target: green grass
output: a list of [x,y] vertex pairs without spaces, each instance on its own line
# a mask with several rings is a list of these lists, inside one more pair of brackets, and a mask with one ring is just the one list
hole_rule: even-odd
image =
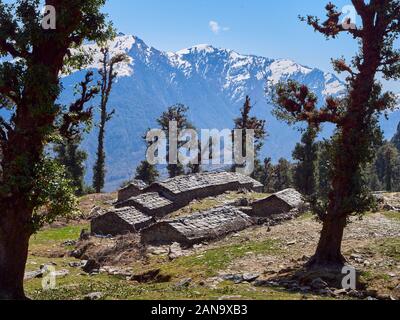
[[400,223],[400,212],[396,212],[390,211],[392,212],[384,212],[383,215],[387,218],[393,220],[399,221]]
[[215,276],[221,270],[226,268],[235,260],[243,257],[249,254],[276,254],[281,252],[276,241],[271,240],[267,240],[262,242],[247,242],[249,243],[231,245],[209,250],[203,253],[198,255],[180,258],[162,267],[162,271],[173,276],[176,275],[178,276],[185,273],[193,277],[208,277]]
[[382,240],[378,242],[374,249],[385,256],[393,259],[397,262],[400,262],[400,238],[387,238],[389,239]]
[[[89,277],[78,268],[70,268],[68,263],[76,260],[67,256],[60,258],[49,258],[35,254],[29,257],[27,265],[27,271],[37,270],[41,264],[52,262],[56,264],[56,270],[67,269],[70,273],[65,277],[57,279],[57,286],[55,290],[42,290],[41,279],[33,279],[25,282],[25,288],[28,295],[33,299],[56,300],[81,299],[90,292],[102,292],[105,299],[138,300],[144,299],[157,300],[168,300],[197,299],[214,300],[224,296],[239,296],[243,299],[277,299],[301,299],[303,295],[291,293],[275,288],[256,288],[247,284],[235,285],[229,282],[224,282],[213,289],[201,286],[199,282],[213,276],[230,265],[236,259],[242,258],[248,254],[276,254],[280,252],[277,241],[267,240],[267,241],[228,245],[218,248],[208,250],[201,254],[180,258],[171,262],[159,257],[151,261],[146,266],[134,264],[138,273],[154,268],[161,268],[162,274],[171,275],[172,279],[170,283],[150,284],[140,284],[104,274]],[[40,231],[31,241],[31,250],[46,252],[56,247],[61,249],[61,243],[67,240],[78,239],[81,229],[88,226],[81,225]],[[193,284],[188,288],[183,289],[177,288],[175,284],[180,280],[189,277],[193,279]]]
[[68,240],[77,240],[79,237],[82,229],[89,229],[89,224],[83,225],[76,225],[58,228],[55,228],[43,230],[34,235],[31,239],[30,244],[32,246],[44,244],[59,243],[64,242]]

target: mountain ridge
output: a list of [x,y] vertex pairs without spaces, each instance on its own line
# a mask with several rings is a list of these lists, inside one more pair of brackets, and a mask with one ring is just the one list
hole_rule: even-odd
[[[189,118],[198,129],[217,129],[232,128],[234,118],[238,116],[246,95],[251,96],[254,106],[254,114],[267,121],[267,130],[269,134],[262,152],[261,157],[269,156],[275,161],[282,157],[290,158],[294,146],[300,139],[300,134],[275,118],[271,113],[272,108],[268,103],[265,91],[267,82],[275,83],[292,79],[308,85],[316,94],[320,101],[328,95],[340,94],[345,88],[342,82],[334,75],[315,68],[302,65],[287,59],[274,59],[253,55],[243,55],[233,50],[213,47],[207,44],[197,45],[174,52],[165,52],[149,46],[137,36],[119,34],[110,44],[110,54],[126,52],[130,61],[120,64],[116,69],[118,76],[110,97],[110,109],[115,108],[117,114],[108,124],[106,136],[107,168],[106,191],[114,190],[124,181],[132,177],[137,164],[144,159],[145,147],[141,139],[147,129],[156,127],[156,119],[168,106],[178,103],[186,104],[190,109]],[[91,169],[94,162],[97,130],[93,130],[84,140],[83,147],[88,153],[86,181],[90,182],[92,177]],[[75,72],[63,78],[64,91],[60,100],[72,101],[73,85],[83,77],[84,70]],[[94,54],[94,62],[87,69],[98,69],[100,65],[96,62],[100,57],[98,52]],[[85,50],[98,50],[95,44],[85,44]]]

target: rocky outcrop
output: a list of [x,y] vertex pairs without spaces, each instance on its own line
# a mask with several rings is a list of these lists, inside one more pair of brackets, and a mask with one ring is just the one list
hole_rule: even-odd
[[148,244],[154,244],[158,245],[163,244],[179,243],[188,246],[205,241],[216,239],[224,236],[230,233],[240,231],[252,225],[253,223],[250,217],[242,212],[238,209],[233,207],[220,207],[204,212],[198,213],[188,217],[179,219],[160,222],[142,231],[142,242]]

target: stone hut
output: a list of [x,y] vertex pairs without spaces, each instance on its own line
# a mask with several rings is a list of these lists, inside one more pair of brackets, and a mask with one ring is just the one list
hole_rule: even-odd
[[142,243],[158,245],[169,244],[176,242],[184,245],[189,246],[206,241],[220,238],[230,233],[240,231],[245,229],[253,224],[251,218],[236,208],[232,207],[221,207],[187,217],[173,220],[160,222],[149,227],[142,231]]
[[118,208],[133,207],[147,215],[154,217],[162,218],[175,210],[175,206],[173,202],[166,198],[155,192],[148,192],[119,203],[115,206]]
[[270,196],[264,199],[259,200],[252,203],[252,216],[259,217],[268,217],[272,215],[287,213],[295,209],[301,210],[305,204],[304,200],[302,196],[299,192],[294,189],[286,189]]
[[148,185],[144,182],[141,180],[134,180],[125,187],[118,191],[118,200],[116,201],[121,202],[127,200],[132,197],[139,196]]
[[176,177],[165,181],[152,184],[146,191],[151,192],[157,192],[163,196],[175,202],[178,207],[183,207],[195,199],[200,199],[212,196],[216,196],[224,193],[228,191],[234,191],[242,189],[246,189],[250,191],[259,190],[260,188],[260,184],[252,178],[236,173],[224,172],[202,173]]
[[93,234],[102,235],[110,235],[114,236],[129,233],[134,233],[139,231],[151,225],[155,222],[154,218],[145,215],[139,211],[132,207],[126,207],[128,208],[117,209],[110,211],[91,220],[91,230]]

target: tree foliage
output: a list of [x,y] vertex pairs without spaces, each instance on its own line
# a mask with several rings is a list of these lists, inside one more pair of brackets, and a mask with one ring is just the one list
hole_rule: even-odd
[[[72,52],[86,41],[104,41],[112,35],[112,29],[105,16],[100,10],[106,0],[18,0],[9,5],[0,0],[0,57],[10,57],[0,64],[0,109],[6,113],[7,117],[0,117],[0,148],[2,152],[1,162],[2,172],[0,191],[0,298],[18,299],[24,298],[23,285],[23,277],[29,238],[44,222],[53,221],[56,215],[70,213],[72,209],[72,199],[69,184],[55,163],[46,159],[44,148],[58,137],[70,135],[81,121],[86,121],[88,114],[83,107],[90,97],[90,90],[86,91],[76,103],[65,109],[55,102],[61,91],[60,76],[65,69],[79,69],[87,59],[75,56]],[[55,6],[57,16],[55,29],[43,29],[42,24],[42,4]]]
[[[395,95],[390,92],[383,92],[381,85],[376,79],[379,72],[385,79],[398,79],[400,75],[400,51],[394,47],[400,31],[400,1],[396,0],[352,0],[355,9],[361,20],[361,25],[357,26],[349,20],[345,25],[339,22],[341,12],[331,2],[326,6],[327,20],[321,23],[319,18],[312,16],[301,18],[327,38],[335,38],[342,33],[348,33],[360,43],[360,51],[349,64],[343,57],[332,62],[337,72],[346,74],[347,94],[336,97],[331,96],[327,97],[323,106],[319,107],[317,99],[307,86],[292,81],[278,84],[275,91],[276,114],[289,123],[306,122],[311,126],[318,128],[323,123],[329,122],[336,125],[336,133],[333,139],[331,189],[326,213],[322,217],[324,224],[316,254],[311,261],[311,265],[342,265],[344,261],[341,251],[343,232],[349,216],[353,213],[363,213],[371,204],[366,185],[362,175],[363,171],[373,156],[373,144],[377,119],[381,113],[395,106]],[[345,27],[354,24],[351,28]]]
[[303,135],[300,143],[297,144],[293,153],[293,158],[299,162],[295,165],[294,174],[294,184],[299,192],[300,191],[304,195],[309,197],[315,195],[316,191],[317,170],[316,166],[318,157],[318,146],[315,140],[316,139],[317,131],[313,128],[309,127]]
[[[189,110],[189,108],[182,104],[177,104],[169,107],[157,120],[157,122],[161,130],[162,130],[166,133],[167,145],[167,168],[170,178],[171,178],[185,174],[184,166],[180,163],[175,164],[170,162],[169,158],[170,144],[169,146],[170,128],[170,122],[176,122],[177,128],[177,133],[178,137],[183,130],[190,129],[194,129],[193,125],[188,119],[187,113]],[[184,144],[184,142],[177,142],[178,151]]]

